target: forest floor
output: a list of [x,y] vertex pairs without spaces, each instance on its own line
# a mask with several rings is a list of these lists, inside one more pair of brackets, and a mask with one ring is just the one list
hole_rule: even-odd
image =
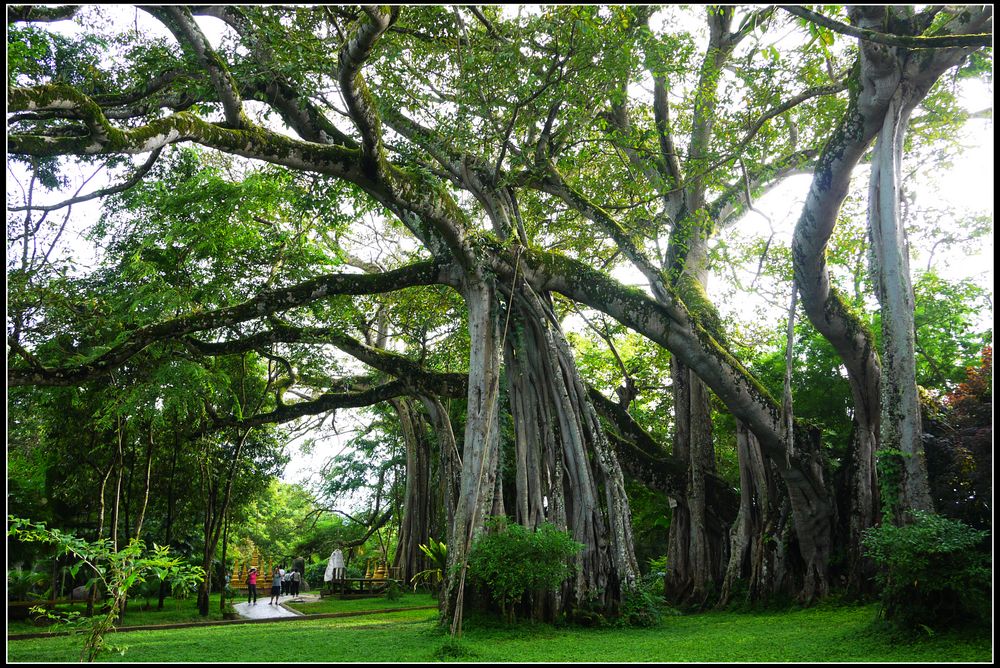
[[[820,606],[807,609],[760,613],[716,612],[666,617],[652,628],[586,628],[524,623],[505,625],[468,618],[461,640],[452,639],[438,624],[438,610],[419,607],[390,613],[373,611],[363,615],[308,615],[300,619],[250,622],[174,629],[137,631],[107,638],[114,645],[127,647],[125,652],[102,655],[101,661],[165,663],[180,662],[367,662],[378,663],[444,661],[493,663],[506,662],[879,662],[991,662],[992,640],[989,631],[946,633],[903,639],[886,631],[877,621],[877,607],[869,606]],[[7,642],[7,662],[62,662],[78,660],[82,637],[61,636]],[[294,634],[294,642],[273,643],[274,633]],[[367,599],[369,606],[389,603],[384,599]],[[271,631],[273,622],[283,624],[281,631]]]

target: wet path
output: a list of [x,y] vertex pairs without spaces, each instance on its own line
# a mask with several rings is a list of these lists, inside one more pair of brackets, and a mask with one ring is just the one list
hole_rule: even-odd
[[259,597],[255,605],[243,601],[233,605],[236,612],[244,619],[268,619],[303,616],[301,613],[281,605],[290,602],[302,603],[318,601],[320,597],[316,594],[299,594],[298,596],[284,595],[279,598],[279,604],[270,604],[270,596]]

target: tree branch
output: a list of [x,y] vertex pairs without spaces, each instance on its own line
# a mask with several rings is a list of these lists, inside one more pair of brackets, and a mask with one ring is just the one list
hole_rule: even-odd
[[242,101],[237,85],[225,64],[212,47],[194,19],[189,9],[176,6],[154,7],[138,6],[161,21],[174,35],[181,44],[193,50],[202,65],[206,70],[219,98],[223,105],[227,124],[234,128],[244,128],[252,125],[243,112]]
[[302,343],[331,344],[362,362],[403,382],[412,394],[426,393],[448,397],[461,398],[466,396],[468,383],[466,374],[430,372],[417,362],[398,354],[366,344],[332,328],[299,328],[277,323],[271,330],[234,340],[219,342],[205,342],[189,337],[185,340],[202,354],[221,355],[259,349],[274,343]]
[[97,358],[76,366],[43,370],[8,368],[8,386],[28,385],[61,386],[74,384],[95,378],[110,372],[131,357],[153,343],[164,340],[175,339],[197,331],[216,329],[309,303],[332,295],[343,294],[372,294],[392,291],[411,286],[447,283],[446,265],[436,262],[423,262],[382,274],[335,274],[314,278],[292,286],[265,292],[239,305],[181,317],[141,328],[131,333],[125,340]]
[[834,20],[801,6],[779,6],[785,11],[808,21],[836,32],[870,42],[911,49],[925,49],[963,47],[991,47],[993,40],[993,33],[966,34],[962,35],[904,36],[879,32],[873,30],[855,27]]
[[8,7],[7,22],[52,22],[71,19],[83,7],[78,5],[67,5],[54,7],[35,5],[13,5]]
[[[51,211],[120,192],[127,190],[141,181],[143,176],[150,171],[162,152],[163,147],[157,147],[151,154],[147,161],[127,180],[116,186],[98,190],[92,193],[83,196],[75,197],[53,205],[39,206],[31,206],[32,209],[40,211]],[[27,210],[29,206],[8,207],[8,211],[18,211]]]
[[361,67],[371,54],[377,40],[395,21],[398,15],[399,7],[392,7],[388,14],[383,14],[381,9],[364,8],[368,20],[359,26],[353,39],[346,42],[339,54],[338,80],[350,115],[362,137],[362,151],[364,168],[374,176],[382,171],[379,164],[383,159],[381,123],[361,72]]

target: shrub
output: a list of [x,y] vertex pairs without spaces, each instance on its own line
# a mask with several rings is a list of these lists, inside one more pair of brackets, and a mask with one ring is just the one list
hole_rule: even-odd
[[204,579],[204,569],[184,564],[181,558],[169,556],[168,547],[156,546],[148,552],[142,540],[132,539],[127,545],[116,550],[108,538],[90,542],[71,534],[20,518],[8,516],[8,537],[23,542],[55,545],[57,555],[71,555],[79,560],[68,568],[74,577],[83,566],[93,574],[88,586],[99,584],[108,592],[108,601],[101,613],[87,619],[81,619],[77,611],[63,616],[40,607],[33,608],[32,612],[43,615],[52,620],[65,622],[69,627],[87,634],[80,655],[81,660],[94,661],[100,653],[113,649],[123,649],[106,641],[123,609],[128,592],[149,579],[166,580],[172,583],[175,591],[180,587],[191,589]]
[[623,593],[620,616],[616,621],[616,626],[645,627],[657,626],[662,619],[663,599],[638,585],[630,589],[625,589]]
[[619,626],[650,627],[658,625],[667,611],[673,614],[678,614],[667,606],[664,599],[664,576],[666,568],[666,555],[655,559],[649,559],[650,571],[646,574],[639,577],[634,586],[623,591],[621,613],[615,624]]
[[384,595],[387,600],[393,602],[399,601],[402,597],[402,588],[396,580],[389,580],[386,586],[385,594]]
[[7,571],[7,582],[8,600],[15,601],[28,601],[26,600],[37,598],[36,588],[46,583],[47,579],[46,575],[34,570],[26,570],[17,566]]
[[469,574],[486,588],[500,608],[502,615],[509,620],[513,619],[516,605],[525,593],[549,591],[557,587],[571,572],[568,559],[580,551],[584,545],[572,540],[569,534],[546,523],[533,532],[520,525],[509,521],[500,515],[487,521],[487,531],[480,535],[472,545],[469,558]]
[[632,588],[626,589],[622,594],[622,602],[621,613],[615,621],[615,626],[633,626],[646,627],[655,626],[660,623],[665,613],[676,614],[677,612],[669,607],[663,597],[663,576],[667,568],[667,557],[663,556],[656,559],[649,559],[649,572],[639,577]]
[[964,622],[988,622],[990,615],[990,596],[991,578],[988,553],[982,548],[988,532],[973,529],[960,522],[931,513],[914,511],[912,524],[897,527],[889,523],[868,530],[863,540],[867,553],[881,568],[876,576],[882,603],[882,615],[888,620],[907,629],[921,627],[928,630],[930,625],[951,626]]

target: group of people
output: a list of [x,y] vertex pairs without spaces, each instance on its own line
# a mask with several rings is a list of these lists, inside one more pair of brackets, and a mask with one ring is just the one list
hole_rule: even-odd
[[[275,567],[272,576],[271,599],[268,604],[278,604],[281,595],[286,595],[298,596],[303,573],[294,569],[287,571],[280,565]],[[257,605],[257,583],[258,573],[256,567],[252,567],[249,572],[247,580],[248,588],[248,604]]]

